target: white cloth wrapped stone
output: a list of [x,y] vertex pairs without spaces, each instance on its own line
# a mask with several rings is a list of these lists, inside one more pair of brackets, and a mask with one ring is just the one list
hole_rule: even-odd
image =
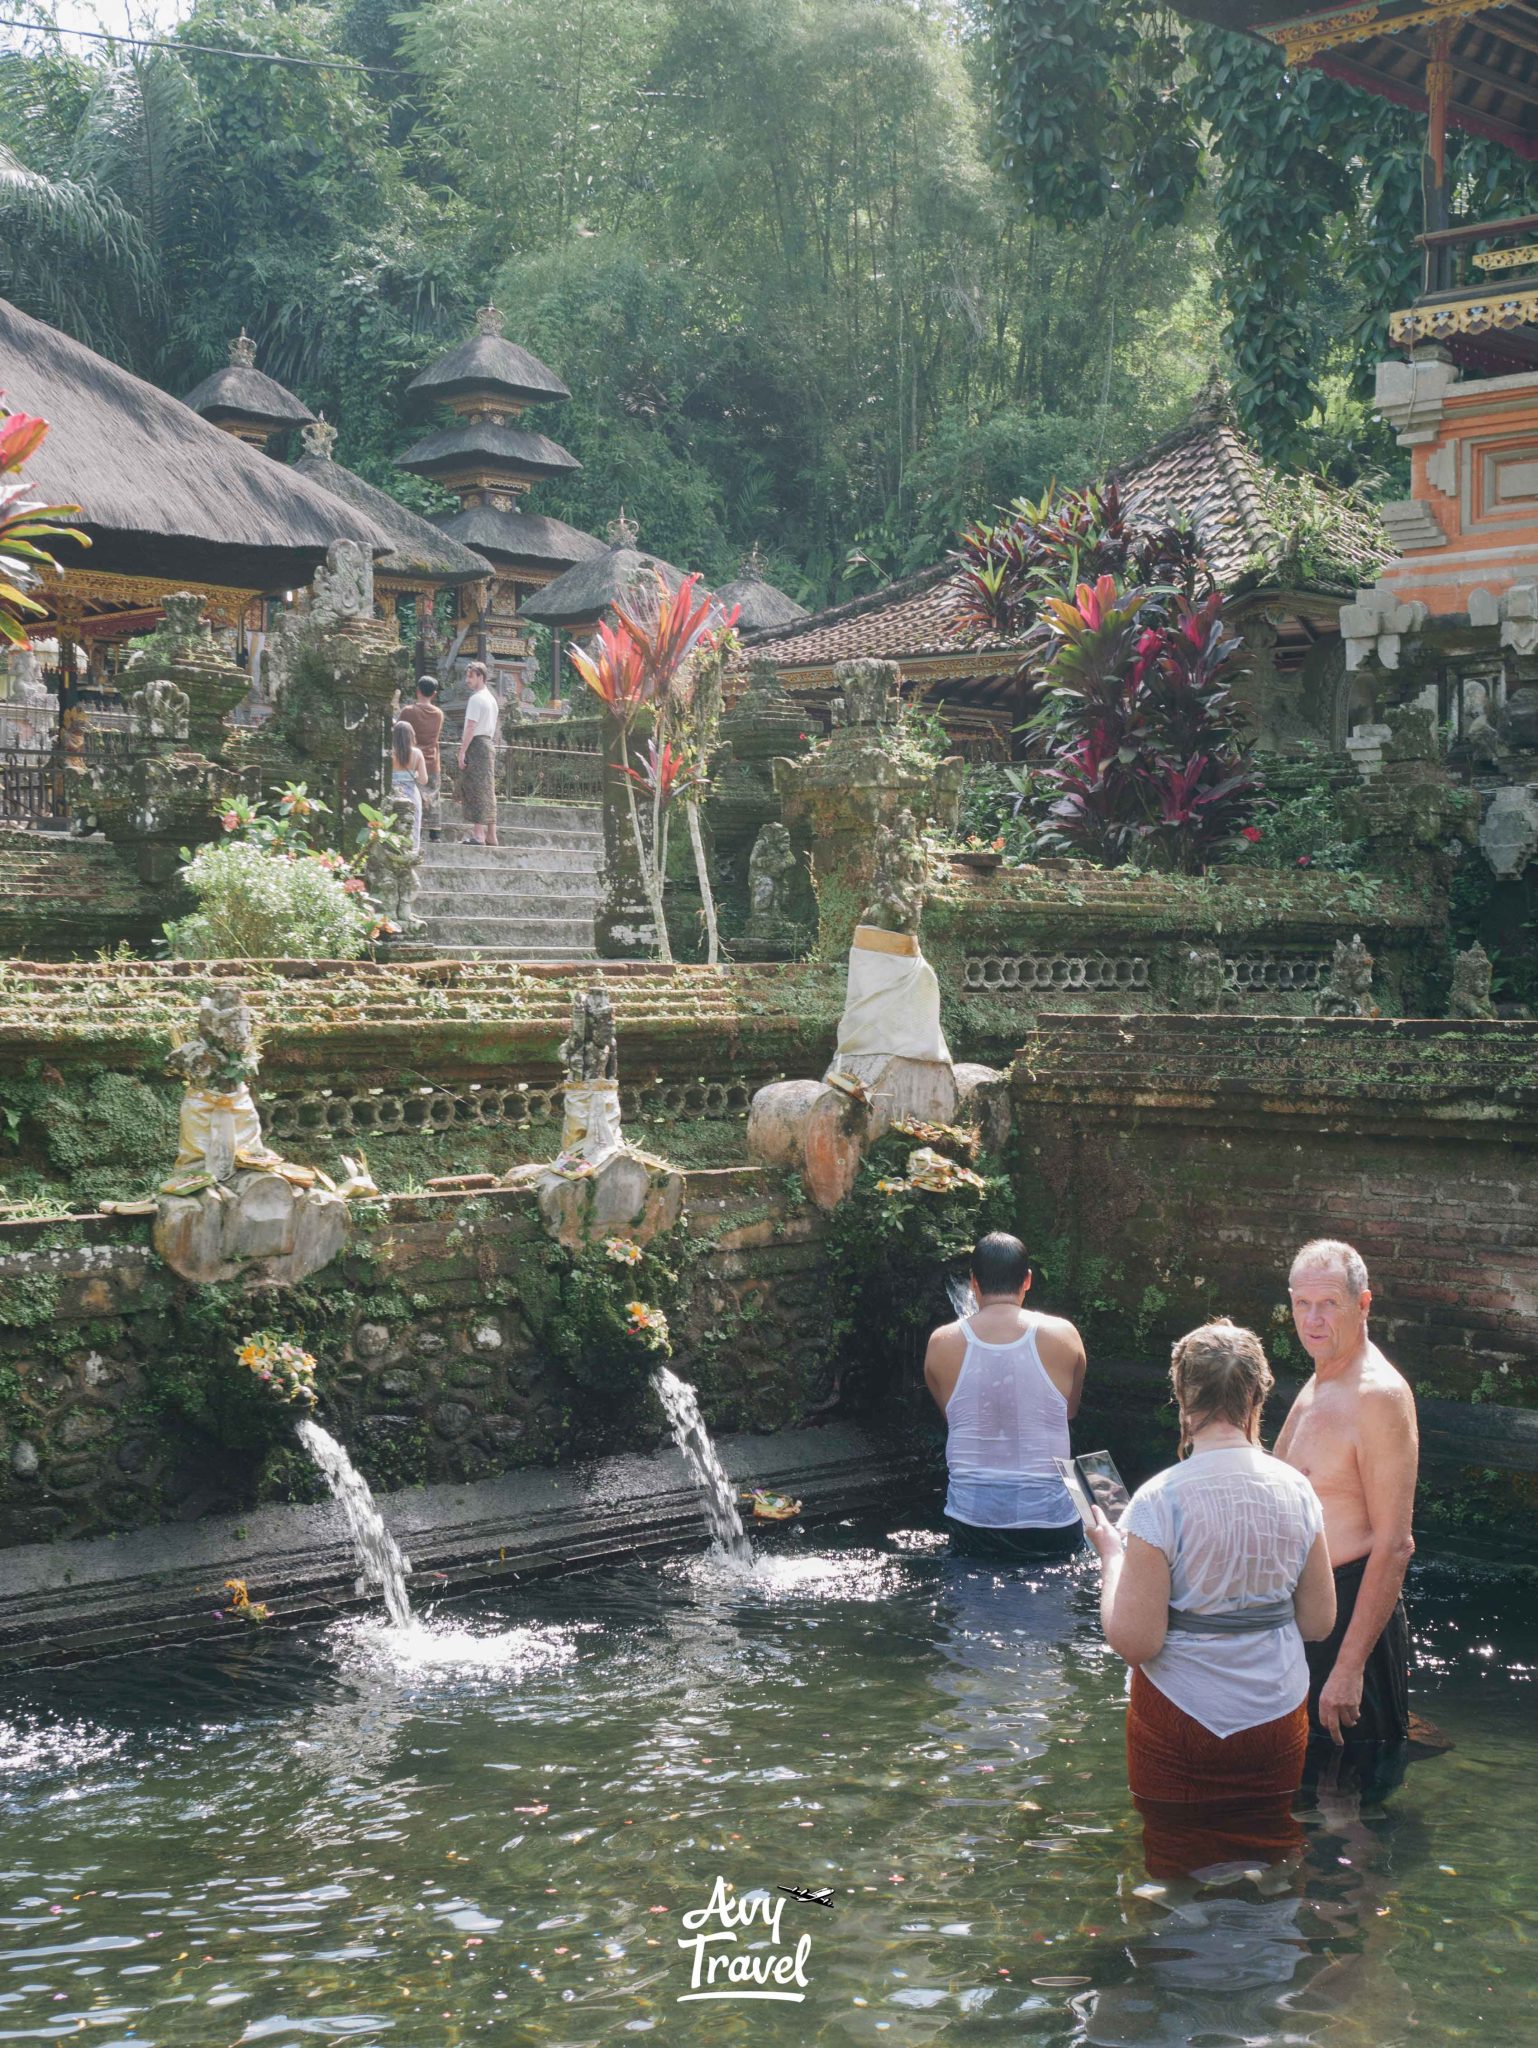
[[564,1111],[560,1163],[569,1160],[579,1160],[596,1165],[622,1148],[619,1089],[615,1081],[598,1081],[589,1083],[568,1082],[564,1089]]
[[834,1070],[849,1058],[876,1055],[949,1063],[951,1057],[941,1028],[939,983],[932,969],[923,957],[917,937],[861,924],[855,928],[849,958],[846,1000],[838,1035]]

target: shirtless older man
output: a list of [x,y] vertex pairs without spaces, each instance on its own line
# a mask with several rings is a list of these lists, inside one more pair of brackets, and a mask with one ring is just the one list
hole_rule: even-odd
[[1294,1325],[1315,1369],[1286,1418],[1275,1452],[1309,1478],[1320,1498],[1337,1593],[1337,1625],[1328,1639],[1308,1645],[1311,1720],[1334,1741],[1404,1742],[1408,1733],[1408,1625],[1400,1590],[1414,1548],[1411,1526],[1418,1462],[1418,1432],[1411,1388],[1368,1336],[1367,1319],[1371,1298],[1364,1262],[1355,1250],[1340,1241],[1318,1240],[1305,1245],[1294,1259],[1289,1282]]

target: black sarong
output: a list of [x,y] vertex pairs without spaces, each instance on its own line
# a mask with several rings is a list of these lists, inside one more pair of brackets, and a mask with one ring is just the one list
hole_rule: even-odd
[[947,1514],[943,1518],[951,1536],[951,1554],[956,1557],[1003,1563],[1043,1563],[1075,1557],[1085,1546],[1083,1527],[1079,1520],[1059,1528],[1007,1527],[990,1528],[961,1522]]
[[[1407,1615],[1402,1595],[1365,1661],[1359,1722],[1352,1728],[1342,1724],[1341,1733],[1348,1745],[1368,1742],[1396,1744],[1406,1741],[1409,1731],[1408,1683],[1409,1631]],[[1335,1664],[1354,1611],[1368,1560],[1364,1557],[1334,1568],[1337,1608],[1336,1624],[1327,1640],[1305,1643],[1310,1678],[1309,1713],[1311,1734],[1330,1740],[1319,1722],[1319,1695]]]

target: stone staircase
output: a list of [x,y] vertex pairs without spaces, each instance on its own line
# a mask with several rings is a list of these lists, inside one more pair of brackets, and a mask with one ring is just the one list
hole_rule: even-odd
[[499,803],[498,847],[485,847],[465,842],[463,826],[446,821],[441,842],[423,841],[416,910],[427,926],[422,940],[437,952],[455,957],[480,956],[527,961],[578,961],[595,959],[594,920],[599,898],[603,847],[601,818],[598,806],[535,801]]

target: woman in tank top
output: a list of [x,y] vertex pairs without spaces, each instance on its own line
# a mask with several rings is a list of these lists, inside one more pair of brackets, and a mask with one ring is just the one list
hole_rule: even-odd
[[[1259,1447],[1259,1417],[1274,1380],[1256,1335],[1224,1320],[1194,1330],[1173,1347],[1171,1381],[1180,1416],[1180,1461],[1136,1490],[1117,1531],[1100,1514],[1090,1535],[1103,1565],[1102,1620],[1108,1643],[1131,1666],[1126,1737],[1130,1786],[1144,1819],[1168,1827],[1171,1808],[1184,1808],[1194,1833],[1199,1809],[1244,1806],[1250,1854],[1272,1842],[1277,1859],[1291,1847],[1290,1802],[1300,1783],[1307,1738],[1308,1671],[1302,1642],[1327,1637],[1334,1622],[1334,1587],[1319,1502],[1307,1478]],[[1164,1862],[1181,1860],[1166,1844]]]
[[1069,1423],[1078,1406],[1084,1367],[1083,1345],[1072,1325],[1059,1318],[1033,1314],[1022,1306],[1032,1278],[1023,1245],[1005,1233],[991,1233],[974,1248],[971,1280],[978,1305],[973,1314],[932,1334],[925,1362],[926,1380],[946,1418],[949,1485],[944,1509],[954,1555],[1030,1561],[1071,1555],[1082,1547],[1082,1523],[1053,1461],[1070,1453]]

